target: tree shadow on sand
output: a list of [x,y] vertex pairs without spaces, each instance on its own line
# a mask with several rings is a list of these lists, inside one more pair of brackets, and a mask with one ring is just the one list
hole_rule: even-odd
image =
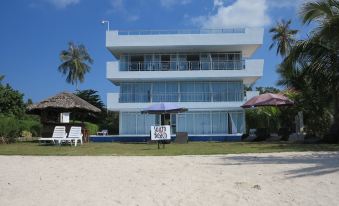
[[252,154],[237,156],[225,156],[220,158],[224,162],[222,165],[256,165],[286,164],[303,164],[294,169],[289,170],[282,172],[289,178],[295,178],[307,176],[319,176],[327,174],[334,173],[339,171],[339,152],[328,152],[324,153],[300,154],[295,153],[282,156],[272,155],[268,154],[263,156],[259,155]]

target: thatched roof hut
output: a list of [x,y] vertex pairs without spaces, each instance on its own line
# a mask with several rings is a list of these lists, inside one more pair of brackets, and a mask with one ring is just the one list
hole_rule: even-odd
[[27,107],[27,111],[30,113],[39,113],[43,110],[57,110],[61,112],[83,112],[98,113],[102,111],[98,108],[92,105],[86,101],[75,95],[71,93],[63,92],[60,93],[52,97],[46,99],[37,104],[32,104]]

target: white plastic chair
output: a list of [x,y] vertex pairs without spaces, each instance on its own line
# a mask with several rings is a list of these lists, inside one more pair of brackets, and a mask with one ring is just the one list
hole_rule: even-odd
[[99,131],[98,130],[97,135],[106,136],[108,135],[108,130],[104,129],[106,130]]
[[83,135],[81,131],[83,129],[80,127],[74,126],[73,125],[70,129],[68,137],[66,139],[67,142],[70,142],[71,146],[73,143],[73,141],[76,147],[77,145],[78,140],[81,144],[83,144],[83,140],[82,139]]
[[66,127],[64,126],[55,126],[52,136],[53,137],[43,138],[38,138],[39,142],[46,141],[44,142],[49,141],[50,141],[55,144],[56,143],[60,144],[62,140],[65,140],[67,136],[66,129]]

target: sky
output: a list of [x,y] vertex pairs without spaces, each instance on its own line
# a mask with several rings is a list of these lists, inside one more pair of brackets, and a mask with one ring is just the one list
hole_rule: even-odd
[[280,19],[292,19],[292,27],[304,31],[297,37],[302,39],[308,26],[301,25],[299,15],[299,6],[308,0],[94,0],[1,0],[0,7],[0,75],[6,75],[3,83],[7,83],[24,94],[25,101],[29,98],[37,102],[63,91],[75,92],[75,86],[65,82],[66,77],[57,70],[60,63],[59,54],[61,50],[66,49],[68,42],[72,41],[79,44],[84,44],[87,48],[89,53],[94,60],[91,70],[85,77],[85,82],[79,85],[79,89],[93,89],[98,91],[103,101],[106,102],[106,93],[111,92],[116,92],[118,88],[106,79],[106,62],[115,60],[105,47],[105,34],[106,26],[101,24],[102,19],[110,21],[110,28],[116,30],[164,29],[228,28],[233,27],[261,27],[265,28],[264,42],[261,48],[254,54],[253,58],[265,60],[264,75],[254,86],[275,86],[279,77],[276,71],[276,66],[281,62],[281,58],[277,56],[275,50],[268,50],[271,40],[271,36],[268,31]]

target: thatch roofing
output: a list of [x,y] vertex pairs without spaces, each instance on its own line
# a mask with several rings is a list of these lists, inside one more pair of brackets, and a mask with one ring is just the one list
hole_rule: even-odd
[[54,109],[62,111],[82,111],[95,112],[97,113],[102,111],[98,108],[92,105],[86,101],[75,95],[71,93],[66,92],[62,92],[52,97],[46,99],[37,104],[29,105],[27,108],[28,112],[32,112],[33,113],[41,111],[41,110]]

